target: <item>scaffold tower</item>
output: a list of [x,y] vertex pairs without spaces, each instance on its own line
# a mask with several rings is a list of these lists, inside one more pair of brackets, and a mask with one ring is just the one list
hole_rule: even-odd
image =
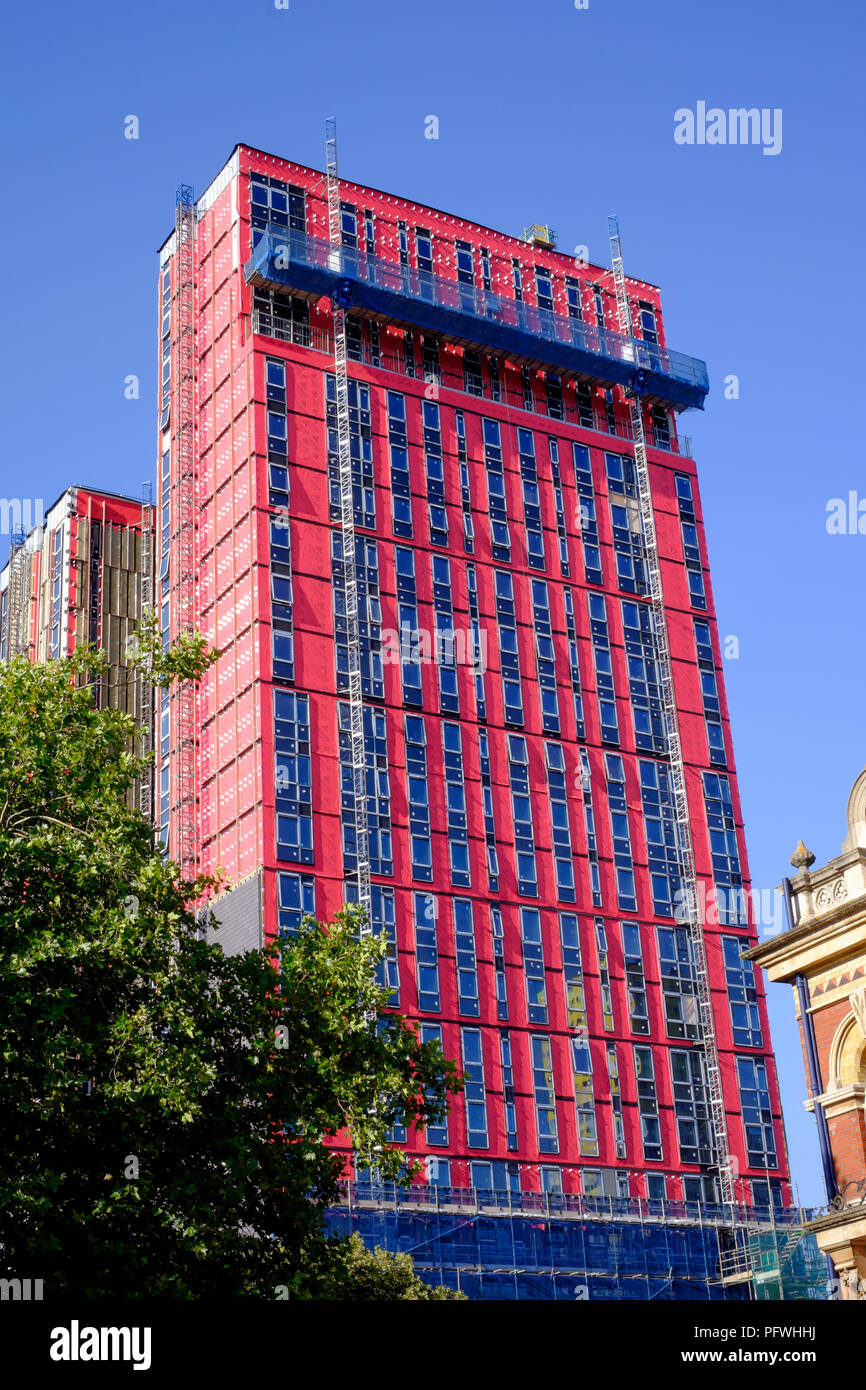
[[[332,301],[340,496],[341,535],[348,659],[348,700],[350,727],[351,769],[357,864],[358,901],[366,913],[368,930],[371,916],[371,894],[366,783],[367,779],[360,647],[353,479],[348,391],[346,323],[346,307],[351,295],[351,285],[341,284]],[[342,266],[339,183],[338,178],[336,123],[334,117],[326,121],[326,161],[330,252],[330,269],[340,273]]]
[[610,217],[609,228],[612,268],[621,334],[634,342],[635,360],[634,381],[628,395],[634,446],[634,458],[644,541],[655,660],[666,739],[675,844],[680,882],[682,908],[680,919],[689,929],[697,991],[700,1035],[721,1199],[733,1207],[735,1196],[718,1045],[715,1026],[689,812],[685,767],[679,725],[646,443],[643,396],[648,373],[639,360],[639,344],[633,338],[632,321],[624,272],[618,218]]
[[[196,586],[195,355],[195,251],[196,217],[192,187],[182,184],[177,191],[174,259],[172,489],[172,573],[171,578],[172,630],[176,636],[196,630]],[[197,730],[197,702],[195,681],[183,681],[174,696],[176,737],[177,843],[173,850],[184,880],[193,880],[197,874],[198,856],[196,750]]]

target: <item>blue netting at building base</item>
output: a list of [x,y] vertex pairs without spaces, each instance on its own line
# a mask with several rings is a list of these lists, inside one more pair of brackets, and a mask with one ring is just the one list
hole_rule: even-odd
[[650,1224],[518,1216],[466,1216],[456,1212],[340,1208],[329,1212],[329,1227],[340,1236],[357,1232],[368,1246],[411,1253],[418,1274],[427,1282],[461,1289],[471,1300],[659,1300],[746,1300],[751,1296],[748,1284],[725,1286],[718,1283],[718,1238],[714,1226]]

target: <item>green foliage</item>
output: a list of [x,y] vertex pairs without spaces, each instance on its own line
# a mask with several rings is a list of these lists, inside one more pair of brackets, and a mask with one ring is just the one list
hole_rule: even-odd
[[197,632],[178,634],[168,649],[163,648],[158,616],[154,609],[146,609],[139,621],[126,658],[132,666],[145,670],[156,687],[167,688],[175,681],[198,680],[207,668],[217,660],[220,654],[218,649],[209,649],[203,636]]
[[371,1251],[365,1247],[359,1235],[354,1234],[343,1243],[332,1273],[326,1283],[321,1296],[342,1301],[466,1301],[466,1295],[441,1285],[428,1286],[415,1272],[411,1255],[403,1252],[392,1254],[379,1247]]
[[[20,660],[0,668],[0,1263],[3,1275],[42,1278],[49,1295],[318,1297],[343,1246],[323,1236],[321,1209],[335,1198],[344,1159],[324,1143],[335,1136],[387,1176],[397,1174],[403,1157],[387,1146],[387,1127],[436,1119],[459,1082],[437,1045],[422,1045],[405,1020],[383,1012],[387,997],[374,975],[383,947],[349,910],[325,927],[307,919],[296,941],[272,959],[262,951],[231,957],[199,938],[194,898],[220,885],[210,878],[182,885],[176,867],[155,850],[150,829],[128,802],[127,793],[143,763],[131,753],[133,722],[119,711],[94,709],[86,679],[99,660],[86,654],[39,667]],[[188,650],[174,675],[184,679],[197,661]]]

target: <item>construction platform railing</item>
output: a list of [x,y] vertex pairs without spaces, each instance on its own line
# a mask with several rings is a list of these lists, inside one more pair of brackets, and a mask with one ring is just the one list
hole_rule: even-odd
[[701,407],[709,388],[705,362],[617,332],[536,307],[480,288],[344,247],[335,248],[330,241],[271,224],[260,235],[244,273],[249,284],[289,287],[310,297],[333,296],[338,282],[343,305],[395,322],[443,333],[454,341],[487,345],[521,360],[550,366],[616,384],[629,384],[638,368],[649,374],[649,394],[680,408]]
[[635,1197],[590,1196],[585,1194],[536,1192],[413,1184],[406,1188],[390,1183],[343,1182],[341,1186],[342,1201],[349,1205],[367,1205],[379,1208],[426,1210],[447,1208],[484,1214],[530,1215],[598,1220],[701,1224],[730,1228],[733,1224],[755,1231],[801,1228],[813,1216],[809,1210],[798,1207],[762,1207]]
[[[350,348],[347,362],[361,364],[421,382],[435,384],[439,389],[453,391],[538,415],[599,433],[613,439],[634,442],[629,418],[609,418],[606,412],[594,405],[591,410],[583,407],[578,408],[565,401],[560,405],[546,401],[542,395],[533,397],[531,405],[524,394],[500,385],[498,390],[483,376],[479,386],[467,384],[463,372],[440,366],[439,371],[425,370],[420,366],[413,372],[407,365],[405,355],[384,350],[375,352],[364,342],[359,350]],[[252,332],[283,342],[333,356],[335,348],[330,334],[326,329],[254,309],[251,318]],[[651,448],[691,458],[690,436],[677,437],[670,429],[661,428],[649,423],[648,442]]]

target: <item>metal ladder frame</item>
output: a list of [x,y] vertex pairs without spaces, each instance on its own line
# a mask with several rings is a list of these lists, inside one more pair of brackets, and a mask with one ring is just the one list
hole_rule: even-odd
[[[149,483],[142,487],[140,522],[141,547],[138,592],[138,622],[142,621],[153,602],[153,567],[154,555],[153,506]],[[150,674],[150,661],[139,671],[137,685],[137,704],[136,715],[139,728],[141,756],[148,757],[154,750],[154,694]],[[153,782],[154,770],[152,766],[144,771],[138,781],[138,808],[148,823],[153,823]]]
[[[644,426],[642,396],[637,383],[628,396],[633,434],[634,456],[643,529],[657,677],[664,718],[674,820],[674,835],[680,872],[683,916],[690,935],[697,989],[702,1050],[722,1201],[733,1206],[735,1199],[732,1161],[729,1144],[720,1060],[712,1004],[705,940],[699,907],[699,894],[689,814],[685,769],[675,695],[670,648]],[[617,217],[609,217],[609,227],[612,269],[621,333],[632,339],[632,327]]]
[[[196,628],[196,571],[195,382],[195,252],[196,214],[192,187],[181,184],[177,191],[174,264],[174,314],[172,470],[172,631],[176,634],[193,632]],[[182,681],[175,694],[176,724],[176,774],[177,798],[175,804],[177,840],[173,847],[183,880],[195,879],[198,863],[197,792],[197,701],[195,681]]]
[[[367,915],[361,931],[371,931],[372,911],[368,825],[366,752],[364,730],[364,705],[362,693],[353,480],[348,392],[346,307],[338,298],[332,301],[340,494],[341,535],[348,653],[348,690],[357,868],[358,901]],[[330,252],[329,268],[341,273],[342,261],[336,123],[333,117],[326,121],[326,164]]]
[[27,592],[27,579],[30,575],[30,555],[26,546],[26,535],[23,529],[17,529],[11,536],[6,624],[6,661],[11,662],[15,657],[28,655],[30,646],[29,630],[30,624],[30,596]]

